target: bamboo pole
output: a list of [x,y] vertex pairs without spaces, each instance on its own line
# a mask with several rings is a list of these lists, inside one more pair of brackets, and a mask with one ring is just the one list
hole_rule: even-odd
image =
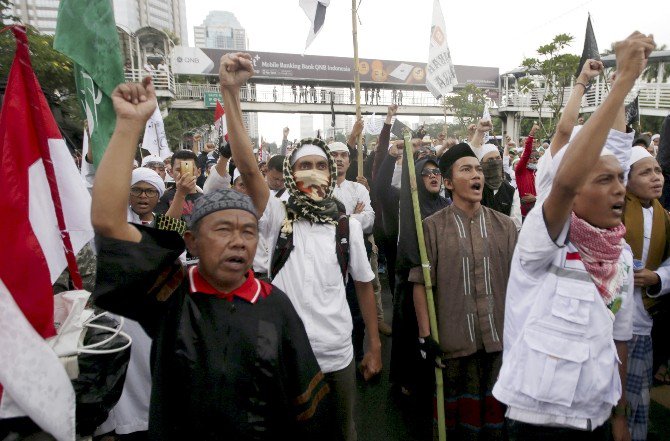
[[[409,178],[418,243],[428,307],[431,335],[439,344],[439,337],[430,271],[430,264],[427,257],[420,211],[418,197],[416,174],[413,156],[414,152],[411,143],[411,134],[405,129],[404,136],[405,154],[407,158],[407,165],[409,174]],[[437,399],[438,429],[439,441],[446,441],[443,379],[442,370],[436,366],[435,371]]]
[[[354,55],[354,74],[355,92],[356,114],[356,118],[358,121],[361,117],[360,94],[360,84],[359,63],[358,52],[357,29],[357,11],[356,0],[352,0],[352,31]],[[362,132],[358,135],[357,142],[357,152],[358,150],[357,173],[358,177],[363,177],[363,161],[362,138]]]

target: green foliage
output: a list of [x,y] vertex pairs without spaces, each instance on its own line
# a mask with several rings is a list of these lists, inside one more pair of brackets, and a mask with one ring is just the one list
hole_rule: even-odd
[[190,131],[198,127],[205,125],[213,124],[214,118],[214,110],[198,110],[172,109],[164,120],[164,126],[169,147],[174,151],[178,149],[180,144],[184,138],[186,132]]
[[10,8],[13,2],[10,0],[0,0],[0,25],[6,25],[18,21],[18,17],[17,17],[11,13],[12,11]]
[[[27,33],[30,49],[32,65],[41,86],[49,97],[57,91],[62,98],[75,93],[75,86],[73,64],[70,59],[53,48],[53,36],[40,33],[32,27],[27,27]],[[14,35],[10,32],[0,33],[0,78],[7,78],[14,57],[15,49]]]
[[[520,92],[532,94],[537,101],[531,107],[539,112],[541,129],[545,137],[553,133],[560,116],[560,112],[566,99],[564,88],[570,86],[572,76],[579,64],[580,56],[563,52],[575,39],[569,34],[560,34],[555,36],[550,43],[540,46],[537,50],[538,58],[529,57],[522,60],[522,66],[526,68],[530,75],[540,75],[542,79],[538,82],[529,77],[521,78],[517,84]],[[548,108],[554,113],[550,119],[543,119],[542,111]]]
[[458,136],[463,136],[467,132],[467,128],[470,124],[475,123],[480,119],[484,111],[486,96],[485,91],[472,84],[467,84],[465,87],[456,91],[455,95],[450,96],[446,99],[447,105],[453,109],[457,122],[457,127],[455,132],[450,131],[450,133],[458,134]]

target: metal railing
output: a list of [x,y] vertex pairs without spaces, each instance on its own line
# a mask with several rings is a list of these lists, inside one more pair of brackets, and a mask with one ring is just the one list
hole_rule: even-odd
[[[639,105],[641,108],[664,109],[670,110],[670,84],[664,83],[652,83],[640,82],[630,91],[625,102],[631,102],[639,92]],[[501,88],[501,97],[500,108],[512,107],[519,108],[536,108],[543,95],[547,91],[543,88],[536,88],[529,92],[521,93],[516,88],[510,87],[509,89]],[[609,93],[609,86],[602,82],[596,82],[582,99],[581,107],[595,107],[599,106]],[[572,91],[573,86],[564,88],[564,104],[566,103]],[[552,112],[548,107],[543,107],[542,112]]]
[[[295,92],[290,85],[271,85],[259,84],[252,87],[248,85],[241,90],[241,101],[272,103],[290,103],[323,104],[331,105],[331,93],[333,103],[337,105],[350,105],[355,103],[353,90],[348,88],[323,88],[319,87],[303,89],[296,87]],[[442,101],[434,98],[430,91],[396,91],[384,89],[368,89],[367,96],[364,87],[361,91],[361,104],[370,106],[375,105],[385,106],[396,104],[407,106],[442,107]],[[176,83],[174,91],[175,99],[188,100],[202,100],[205,93],[219,93],[219,85],[209,84]]]
[[139,69],[125,68],[124,71],[125,80],[135,82],[141,81],[145,77],[150,75],[152,78],[154,86],[157,91],[168,91],[174,94],[175,90],[175,81],[174,76],[171,72],[163,70],[156,70],[149,72],[143,69]]

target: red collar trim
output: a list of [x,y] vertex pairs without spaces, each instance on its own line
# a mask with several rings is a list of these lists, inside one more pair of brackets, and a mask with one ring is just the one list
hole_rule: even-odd
[[229,293],[222,292],[217,290],[208,283],[199,273],[197,264],[189,268],[188,273],[189,271],[190,292],[214,295],[218,298],[223,298],[232,301],[234,295],[252,304],[256,303],[260,296],[266,297],[269,292],[265,286],[259,280],[255,279],[253,271],[249,270],[245,281],[241,286]]

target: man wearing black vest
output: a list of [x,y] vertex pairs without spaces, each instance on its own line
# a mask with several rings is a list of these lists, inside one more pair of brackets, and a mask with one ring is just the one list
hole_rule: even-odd
[[480,160],[485,178],[481,204],[496,211],[511,217],[517,228],[517,231],[521,229],[522,221],[520,206],[520,200],[518,192],[513,186],[504,179],[503,174],[502,160],[498,148],[492,144],[485,144],[482,148]]

